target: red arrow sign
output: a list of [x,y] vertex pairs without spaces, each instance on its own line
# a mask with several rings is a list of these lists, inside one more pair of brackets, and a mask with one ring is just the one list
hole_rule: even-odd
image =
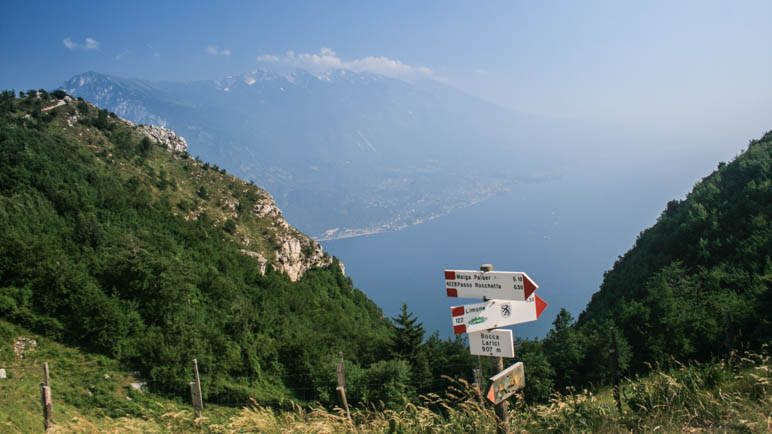
[[448,297],[471,298],[513,300],[526,301],[539,286],[525,273],[521,272],[472,271],[467,270],[445,270],[445,284]]

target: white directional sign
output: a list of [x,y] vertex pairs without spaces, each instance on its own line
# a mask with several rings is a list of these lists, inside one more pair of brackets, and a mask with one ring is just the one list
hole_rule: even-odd
[[521,272],[472,271],[467,270],[445,270],[445,285],[448,297],[513,300],[526,301],[539,286],[525,273]]
[[532,295],[525,301],[499,300],[491,300],[481,303],[451,307],[453,330],[455,334],[460,334],[492,329],[537,320],[548,304],[536,295]]
[[471,354],[476,355],[500,357],[514,358],[514,354],[513,335],[512,330],[504,329],[496,329],[477,332],[472,332],[468,334]]
[[492,383],[488,392],[487,397],[493,404],[498,404],[516,392],[516,391],[525,387],[524,365],[521,361],[502,371],[496,375],[490,378]]

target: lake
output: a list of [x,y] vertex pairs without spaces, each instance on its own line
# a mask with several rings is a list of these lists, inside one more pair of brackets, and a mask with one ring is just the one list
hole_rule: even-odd
[[499,271],[525,271],[540,287],[536,293],[549,304],[538,321],[511,327],[517,337],[544,337],[560,308],[565,307],[577,318],[601,283],[604,271],[610,269],[617,258],[631,248],[639,232],[653,224],[670,199],[681,197],[694,182],[674,186],[671,174],[648,169],[585,171],[548,181],[518,184],[513,190],[451,214],[399,231],[324,242],[324,249],[344,262],[347,273],[358,287],[380,306],[386,316],[396,317],[403,302],[416,314],[429,334],[436,330],[444,337],[452,335],[450,306],[475,303],[481,300],[447,298],[444,286],[443,269],[477,270],[481,264],[490,263]]

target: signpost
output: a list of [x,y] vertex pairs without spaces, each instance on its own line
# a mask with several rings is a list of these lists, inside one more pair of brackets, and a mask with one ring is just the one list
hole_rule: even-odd
[[470,271],[466,270],[444,270],[447,297],[513,300],[524,301],[528,299],[538,286],[525,272]]
[[517,363],[502,371],[496,375],[490,378],[492,383],[488,392],[487,397],[490,401],[497,405],[519,390],[525,387],[525,383],[524,366],[522,362]]
[[509,425],[506,399],[516,391],[525,387],[524,366],[520,361],[503,371],[503,357],[514,358],[514,348],[511,330],[497,328],[537,320],[548,304],[533,293],[539,286],[524,272],[495,272],[491,264],[485,264],[480,267],[480,271],[458,270],[444,270],[447,297],[472,298],[482,298],[485,302],[461,306],[451,307],[453,334],[469,333],[470,354],[493,357],[493,371],[497,374],[490,378],[492,384],[487,396],[496,406],[499,434],[508,432]]
[[469,333],[469,337],[470,351],[472,355],[478,355],[498,357],[514,358],[514,354],[513,335],[512,330],[504,329],[494,329],[485,331]]
[[528,322],[537,320],[548,304],[537,295],[532,295],[525,301],[499,300],[491,300],[481,303],[451,307],[452,321],[454,334],[461,334]]

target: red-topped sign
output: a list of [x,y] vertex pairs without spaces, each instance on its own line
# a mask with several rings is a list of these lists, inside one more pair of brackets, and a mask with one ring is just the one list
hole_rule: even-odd
[[481,303],[451,307],[452,321],[454,334],[461,334],[484,330],[533,321],[539,318],[548,304],[536,295],[532,295],[525,301],[501,300],[491,300]]
[[523,301],[528,299],[539,286],[524,272],[471,271],[467,270],[444,270],[447,297],[512,300]]

